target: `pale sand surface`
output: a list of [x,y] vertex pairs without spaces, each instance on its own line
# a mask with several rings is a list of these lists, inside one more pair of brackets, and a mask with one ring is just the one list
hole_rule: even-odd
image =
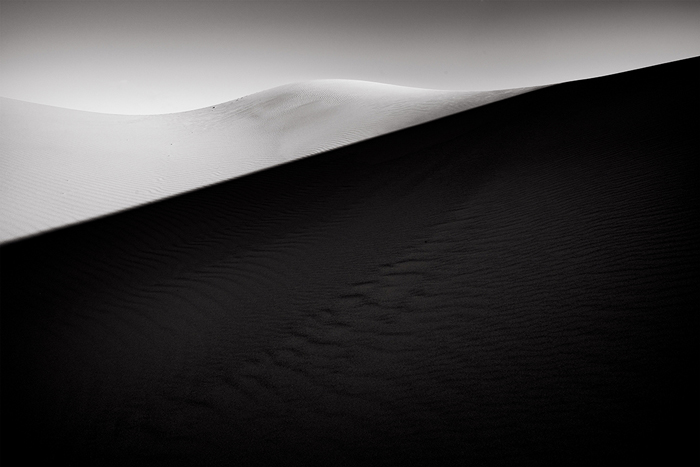
[[700,430],[700,284],[699,162],[697,150],[697,58],[608,77],[554,86],[78,225],[0,246],[0,356],[1,460],[3,465],[133,466],[332,465],[613,465],[698,465]]
[[481,92],[437,91],[350,80],[320,80],[283,86],[203,109],[180,113],[149,116],[121,116],[70,110],[2,98],[0,105],[0,242],[5,242],[111,213],[240,176],[286,162],[387,133],[526,92],[534,88]]

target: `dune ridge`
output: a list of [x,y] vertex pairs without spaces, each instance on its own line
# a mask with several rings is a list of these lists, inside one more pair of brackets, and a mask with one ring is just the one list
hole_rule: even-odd
[[[398,131],[106,217],[0,246],[0,344],[3,465],[504,465],[694,465],[700,462],[697,446],[700,429],[700,298],[697,285],[700,272],[699,180],[695,112],[699,58],[606,77],[558,85]],[[43,449],[26,451],[27,443],[40,444]]]
[[240,176],[303,157],[308,156],[526,92],[534,88],[481,92],[437,91],[350,80],[319,80],[283,86],[210,107],[181,113],[146,116],[111,115],[64,109],[2,98],[0,102],[0,206],[0,243],[94,218]]

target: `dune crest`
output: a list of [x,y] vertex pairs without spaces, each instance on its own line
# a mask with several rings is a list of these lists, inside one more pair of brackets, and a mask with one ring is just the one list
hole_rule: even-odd
[[319,80],[282,86],[214,106],[180,113],[144,116],[113,115],[65,109],[4,98],[0,98],[0,124],[3,129],[0,139],[0,243],[17,239],[144,204],[401,129],[536,89],[528,88],[483,92],[438,91],[351,80]]

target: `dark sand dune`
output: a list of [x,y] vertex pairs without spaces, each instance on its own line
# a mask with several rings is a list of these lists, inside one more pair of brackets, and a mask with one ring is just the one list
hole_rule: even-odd
[[465,465],[697,465],[700,461],[700,409],[698,165],[698,58],[616,75],[550,87],[119,214],[1,246],[2,465],[259,465],[307,463],[388,465],[429,461]]

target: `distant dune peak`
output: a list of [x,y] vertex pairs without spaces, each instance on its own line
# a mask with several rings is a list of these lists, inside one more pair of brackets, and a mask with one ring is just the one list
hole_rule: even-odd
[[285,85],[219,104],[186,112],[158,115],[115,115],[71,110],[3,98],[0,102],[0,123],[4,131],[0,138],[0,219],[0,242],[5,242],[109,214],[268,168],[283,163],[333,149],[466,110],[532,90],[528,88],[483,92],[441,91],[346,79],[323,79]]

